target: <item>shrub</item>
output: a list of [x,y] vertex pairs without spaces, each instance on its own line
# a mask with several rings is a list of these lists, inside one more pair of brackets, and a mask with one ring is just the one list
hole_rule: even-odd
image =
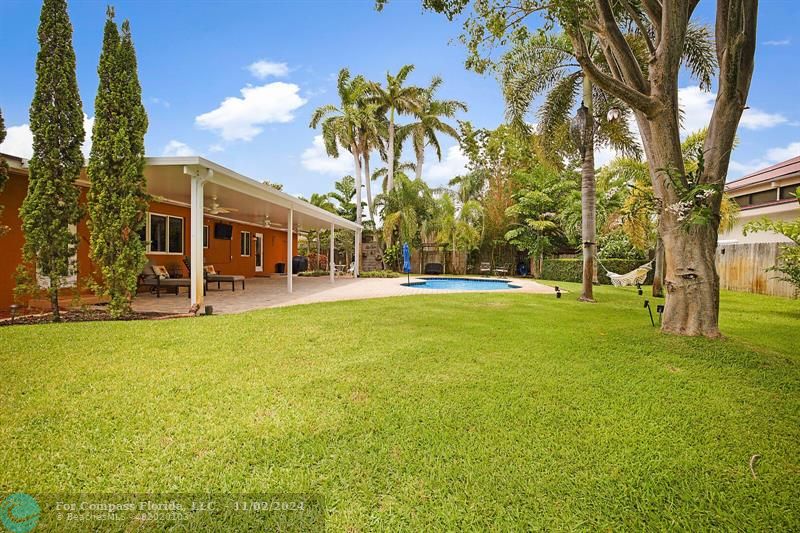
[[309,271],[304,271],[299,273],[298,276],[303,277],[318,277],[327,276],[329,275],[329,271],[321,270],[307,270]]
[[[543,263],[541,279],[557,281],[564,281],[580,283],[582,275],[582,266],[583,262],[581,258],[575,259],[545,259]],[[627,273],[637,268],[645,262],[641,260],[621,259],[603,259],[602,262],[605,267],[616,273],[621,274]],[[598,266],[598,280],[600,284],[610,285],[611,282],[602,266]],[[653,280],[653,271],[651,270],[644,284],[651,284]]]
[[365,278],[395,278],[400,277],[401,274],[397,272],[389,270],[377,270],[379,271],[360,272],[358,277]]

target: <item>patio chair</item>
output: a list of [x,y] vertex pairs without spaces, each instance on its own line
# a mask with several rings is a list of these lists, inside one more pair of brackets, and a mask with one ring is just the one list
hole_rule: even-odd
[[[231,285],[232,292],[235,292],[236,283],[240,282],[242,286],[242,290],[245,290],[245,284],[246,278],[241,275],[226,275],[216,271],[213,265],[206,265],[204,268],[204,281],[213,283],[216,282],[219,290],[221,287],[221,283],[230,283]],[[190,257],[184,257],[183,262],[191,276]]]
[[[157,298],[160,298],[160,294],[162,289],[172,292],[174,290],[175,295],[178,295],[181,287],[191,288],[191,278],[174,278],[170,276],[166,268],[160,265],[154,265],[149,261],[143,269],[139,276],[138,286],[143,286],[150,287],[150,292],[155,293]],[[207,283],[204,279],[203,287],[204,295],[207,293]],[[188,298],[191,294],[191,289],[187,293]]]
[[494,268],[497,275],[508,276],[511,270],[511,266],[512,265],[509,264]]
[[344,264],[337,264],[334,266],[335,270],[335,275],[344,275],[346,272],[346,265]]
[[482,275],[491,275],[492,271],[490,262],[481,262],[479,268],[479,273]]

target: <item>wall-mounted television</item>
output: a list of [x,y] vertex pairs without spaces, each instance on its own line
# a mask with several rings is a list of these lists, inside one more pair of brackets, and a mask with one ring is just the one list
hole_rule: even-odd
[[232,240],[233,227],[231,224],[215,223],[214,228],[214,238],[222,240]]

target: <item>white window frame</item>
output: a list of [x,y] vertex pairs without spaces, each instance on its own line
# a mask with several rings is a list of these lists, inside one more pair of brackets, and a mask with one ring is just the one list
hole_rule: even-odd
[[[240,231],[240,257],[251,257],[252,252],[251,231]],[[247,254],[241,253],[242,243],[246,243],[245,246]],[[245,233],[247,236],[246,240],[243,240]]]
[[[184,217],[155,212],[148,212],[146,220],[146,230],[145,234],[147,239],[146,243],[146,253],[158,255],[183,256],[185,251],[185,219]],[[165,246],[167,251],[153,251],[151,247],[151,217],[154,215],[167,218]],[[182,221],[181,244],[181,252],[169,252],[170,247],[169,236],[169,218],[179,219]]]
[[210,244],[210,238],[209,225],[204,223],[203,228],[203,247],[204,249],[208,249]]

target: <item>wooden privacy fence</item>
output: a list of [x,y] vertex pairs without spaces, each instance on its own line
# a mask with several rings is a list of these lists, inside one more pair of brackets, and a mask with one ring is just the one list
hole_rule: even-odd
[[716,254],[717,269],[720,277],[720,288],[725,289],[778,296],[793,297],[795,293],[793,285],[776,278],[782,274],[778,272],[767,270],[776,264],[778,255],[780,251],[781,243],[752,243],[750,244],[740,244],[722,245],[718,247]]

